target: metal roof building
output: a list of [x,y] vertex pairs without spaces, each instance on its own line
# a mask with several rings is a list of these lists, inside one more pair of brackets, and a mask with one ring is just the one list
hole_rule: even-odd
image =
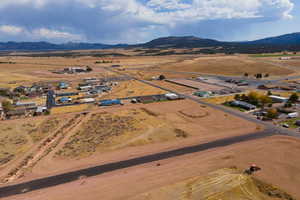
[[231,104],[233,106],[240,107],[247,110],[253,110],[257,108],[256,106],[243,101],[232,101]]

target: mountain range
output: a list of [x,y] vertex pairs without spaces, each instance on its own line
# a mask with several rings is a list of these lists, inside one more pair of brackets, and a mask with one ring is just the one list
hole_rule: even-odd
[[230,51],[243,53],[249,51],[254,51],[254,50],[270,52],[287,50],[298,51],[300,50],[300,32],[298,33],[293,33],[279,36],[275,37],[271,37],[253,41],[231,42],[220,41],[211,39],[200,38],[192,36],[174,37],[166,37],[155,39],[151,41],[146,43],[133,45],[123,44],[112,45],[97,43],[72,43],[56,44],[45,42],[0,42],[0,51],[40,51],[63,50],[77,50],[100,49],[123,48],[200,48],[217,49],[226,51]]

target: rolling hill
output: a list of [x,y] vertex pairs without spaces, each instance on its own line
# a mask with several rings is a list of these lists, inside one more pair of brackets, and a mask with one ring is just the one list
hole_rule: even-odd
[[0,42],[0,51],[34,51],[69,50],[103,49],[122,48],[191,48],[205,48],[202,53],[268,53],[282,51],[286,50],[291,51],[300,51],[300,33],[292,33],[289,34],[252,41],[238,42],[227,42],[209,39],[200,38],[192,36],[174,37],[174,36],[155,39],[149,42],[135,45],[121,44],[112,45],[97,43],[72,43],[72,42],[61,44],[56,44],[45,42]]

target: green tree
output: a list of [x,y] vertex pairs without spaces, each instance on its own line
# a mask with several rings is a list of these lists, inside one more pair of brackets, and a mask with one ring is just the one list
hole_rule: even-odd
[[240,94],[236,94],[234,97],[235,100],[240,101],[241,99],[241,95]]
[[296,103],[298,101],[299,97],[297,94],[298,93],[293,93],[289,98],[289,102],[292,103]]
[[268,91],[267,95],[269,96],[273,95],[271,91]]
[[258,105],[259,103],[259,94],[256,92],[250,92],[248,95],[248,102],[254,105]]
[[167,78],[163,75],[160,75],[159,78],[159,80],[165,80]]
[[278,111],[275,109],[269,109],[267,112],[266,118],[267,117],[271,119],[274,119],[278,117]]
[[91,67],[87,66],[86,69],[87,73],[88,72],[94,71],[93,70]]
[[272,103],[272,99],[266,95],[263,95],[259,97],[259,101],[263,109],[265,106],[265,105],[270,104]]

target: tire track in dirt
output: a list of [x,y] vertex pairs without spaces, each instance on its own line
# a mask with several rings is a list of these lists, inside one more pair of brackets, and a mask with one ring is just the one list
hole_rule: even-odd
[[22,160],[18,166],[10,171],[1,181],[3,183],[8,183],[20,178],[24,176],[27,170],[31,169],[33,167],[43,158],[55,149],[56,146],[65,138],[66,134],[70,131],[80,123],[83,117],[82,115],[78,114],[71,118],[59,128],[50,136],[41,142],[39,146],[32,152]]

